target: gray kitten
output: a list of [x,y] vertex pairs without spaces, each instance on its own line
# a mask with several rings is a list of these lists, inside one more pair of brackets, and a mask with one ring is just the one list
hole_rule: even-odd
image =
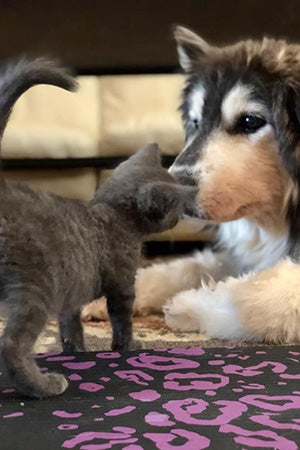
[[[62,347],[65,352],[84,351],[83,329],[80,320],[80,310],[83,305],[105,294],[113,333],[112,350],[129,349],[132,343],[132,308],[134,300],[134,284],[142,243],[150,233],[160,232],[174,226],[181,216],[185,207],[193,201],[197,192],[197,188],[178,185],[161,165],[159,148],[155,143],[141,150],[118,167],[107,182],[97,192],[90,202],[68,199],[49,193],[37,192],[24,185],[11,187],[3,183],[0,187],[0,298],[7,310],[7,323],[1,339],[1,354],[6,370],[19,391],[27,395],[41,398],[61,394],[69,385],[63,375],[55,373],[41,373],[30,353],[50,314],[58,314]],[[14,101],[28,87],[42,80],[69,89],[74,88],[74,82],[67,75],[48,64],[47,71],[43,63],[36,63],[37,72],[24,63],[10,70],[10,89],[7,93],[6,116],[1,105],[4,125]],[[43,70],[47,72],[49,78],[40,76]],[[26,78],[27,86],[22,82]]]

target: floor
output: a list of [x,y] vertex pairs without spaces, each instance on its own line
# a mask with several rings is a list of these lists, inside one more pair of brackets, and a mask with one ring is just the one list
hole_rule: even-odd
[[[155,315],[144,317],[135,317],[133,321],[134,336],[139,342],[141,348],[148,349],[154,349],[180,347],[191,347],[195,346],[214,347],[220,346],[230,348],[236,346],[235,342],[222,341],[216,340],[210,340],[204,335],[198,333],[186,332],[176,332],[169,329],[166,325],[162,316]],[[94,322],[83,322],[86,347],[88,351],[109,351],[111,339],[111,327],[109,321],[104,321]],[[35,346],[35,352],[54,352],[61,351],[59,339],[57,322],[49,322],[45,330],[38,340]],[[4,325],[4,321],[0,319],[0,334]]]
[[61,397],[44,400],[29,400],[16,393],[4,374],[0,374],[0,420],[1,450],[40,450],[67,449],[98,450],[102,449],[143,450],[159,449],[164,450],[237,449],[241,450],[267,448],[282,450],[297,450],[300,443],[300,346],[267,348],[255,347],[229,349],[219,348],[200,348],[140,351],[120,354],[110,352],[84,353],[73,355],[51,354],[37,355],[38,362],[43,371],[54,370],[64,373],[71,383],[68,389]]

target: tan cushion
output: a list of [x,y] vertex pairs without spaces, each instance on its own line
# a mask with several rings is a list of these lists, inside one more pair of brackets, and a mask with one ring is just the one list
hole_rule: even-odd
[[100,154],[104,156],[119,156],[131,154],[144,145],[151,142],[158,142],[166,154],[177,154],[183,144],[183,131],[178,108],[180,104],[180,95],[183,84],[183,76],[177,75],[108,76],[101,79],[101,131]]
[[71,93],[52,86],[35,86],[24,94],[17,102],[4,135],[2,147],[2,154],[4,158],[61,158],[92,157],[97,155],[99,144],[99,124],[101,120],[99,106],[99,93],[100,85],[98,77],[79,77],[80,88],[77,93]]
[[92,169],[70,169],[66,170],[54,170],[10,171],[4,172],[5,179],[11,183],[20,182],[24,182],[30,185],[31,187],[71,198],[76,198],[88,200],[93,196],[96,189],[97,181],[96,171]]
[[138,75],[132,76],[79,77],[80,88],[77,94],[67,92],[53,86],[37,86],[29,90],[17,101],[3,139],[3,158],[70,158],[104,156],[122,156],[132,154],[140,147],[150,142],[158,142],[166,154],[177,154],[183,144],[183,132],[178,107],[180,103],[180,93],[183,86],[183,77],[179,75]]

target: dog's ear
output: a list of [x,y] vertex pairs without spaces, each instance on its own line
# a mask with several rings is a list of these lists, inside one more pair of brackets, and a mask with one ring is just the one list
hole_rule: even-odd
[[[189,186],[185,186],[164,182],[150,182],[152,183],[147,183],[140,188],[137,194],[137,203],[140,213],[148,218],[151,222],[157,222],[161,220],[173,209],[178,211],[178,213],[183,213],[184,206],[194,201],[197,193],[198,193],[198,188]],[[182,212],[178,210],[182,208]]]
[[192,31],[184,27],[180,26],[176,26],[174,29],[174,37],[177,43],[177,48],[180,65],[185,72],[189,72],[193,70],[194,65],[198,63],[205,56],[209,54],[216,49],[210,45],[203,39],[198,35]]
[[300,135],[300,88],[291,87],[288,89],[287,98],[287,108],[288,114],[292,124],[295,131]]

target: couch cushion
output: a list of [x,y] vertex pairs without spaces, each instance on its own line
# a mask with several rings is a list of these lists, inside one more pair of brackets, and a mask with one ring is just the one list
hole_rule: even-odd
[[94,195],[97,183],[97,177],[95,169],[69,169],[67,170],[55,170],[13,171],[8,171],[4,173],[5,178],[9,183],[24,182],[34,188],[50,192],[67,197],[88,200]]
[[90,157],[97,156],[99,143],[99,124],[100,120],[99,99],[99,92],[100,86],[98,77],[86,77],[78,77],[80,87],[78,93],[71,93],[52,86],[36,86],[29,90],[18,100],[12,113],[10,121],[4,134],[2,146],[2,156],[9,159],[14,158],[63,158]]
[[89,76],[79,77],[80,88],[77,94],[67,92],[52,86],[37,86],[29,90],[17,101],[3,139],[2,150],[3,157],[8,159],[51,158],[84,158],[102,156],[122,156],[131,154],[146,143],[157,141],[166,154],[177,154],[183,144],[183,132],[178,109],[180,102],[180,92],[183,86],[183,77],[179,75],[137,75],[135,76],[111,76],[97,77]]
[[132,154],[139,148],[147,143],[158,142],[166,154],[177,154],[183,144],[183,131],[178,108],[180,104],[180,93],[184,83],[182,75],[173,74],[169,75],[147,75],[125,76],[111,76],[101,77],[101,138],[99,151],[101,156],[120,156]]

